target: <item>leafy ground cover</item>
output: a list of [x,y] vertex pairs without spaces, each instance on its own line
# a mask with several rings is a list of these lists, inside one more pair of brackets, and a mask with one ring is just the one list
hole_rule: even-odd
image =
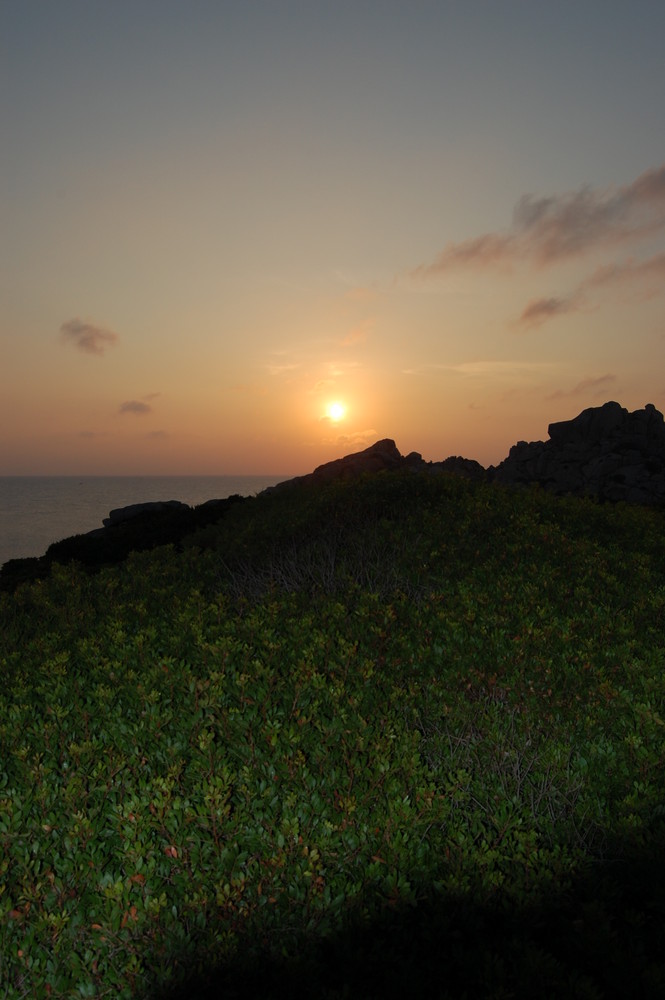
[[49,577],[0,596],[0,997],[365,996],[407,995],[508,997],[534,995],[584,997],[660,995],[665,989],[665,680],[665,521],[658,511],[556,499],[538,491],[512,491],[441,475],[385,474],[313,491],[275,492],[234,508],[220,523],[191,536],[180,552],[168,545],[91,576],[78,566],[54,567]]

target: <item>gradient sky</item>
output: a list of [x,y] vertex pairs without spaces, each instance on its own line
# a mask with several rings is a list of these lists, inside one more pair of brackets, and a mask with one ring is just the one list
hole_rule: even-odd
[[[547,439],[547,425],[614,398],[631,410],[665,402],[665,2],[601,0],[409,2],[206,0],[0,0],[0,233],[0,474],[298,474],[385,437],[434,461],[456,454],[496,465],[518,439]],[[328,416],[334,401],[347,407],[341,420]]]

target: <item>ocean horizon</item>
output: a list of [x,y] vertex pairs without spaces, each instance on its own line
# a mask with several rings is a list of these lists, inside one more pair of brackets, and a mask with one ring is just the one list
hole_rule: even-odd
[[0,566],[11,559],[41,556],[52,543],[77,534],[82,534],[101,527],[110,510],[136,503],[177,500],[193,507],[212,499],[223,499],[231,495],[252,496],[271,486],[290,478],[289,474],[272,475],[145,476],[0,476]]

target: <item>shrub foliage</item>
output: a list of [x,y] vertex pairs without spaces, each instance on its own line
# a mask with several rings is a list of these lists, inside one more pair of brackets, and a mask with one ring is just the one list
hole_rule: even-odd
[[665,528],[662,512],[512,491],[442,475],[382,474],[317,490],[279,491],[233,507],[223,520],[174,546],[134,554],[122,565],[90,575],[81,566],[54,566],[49,577],[0,596],[0,997],[133,997],[190,995],[256,995],[381,996],[420,988],[435,996],[527,996],[536,979],[543,996],[654,995],[665,989],[663,866]]

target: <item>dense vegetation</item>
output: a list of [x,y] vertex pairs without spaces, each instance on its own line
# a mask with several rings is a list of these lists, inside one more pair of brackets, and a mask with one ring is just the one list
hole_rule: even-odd
[[322,489],[278,492],[232,507],[221,521],[180,543],[131,556],[123,565],[91,574],[76,565],[54,566],[49,577],[0,596],[0,997],[142,997],[282,995],[338,998],[395,995],[493,997],[540,996],[653,996],[665,993],[665,648],[665,521],[661,512],[554,498],[538,491],[512,491],[442,475],[384,474]]

